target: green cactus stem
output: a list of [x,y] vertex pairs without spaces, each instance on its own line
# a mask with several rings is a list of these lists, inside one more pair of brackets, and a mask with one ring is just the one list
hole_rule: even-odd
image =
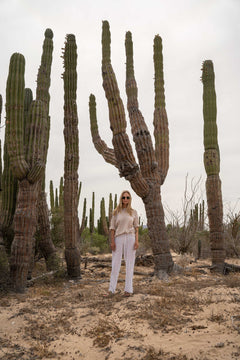
[[55,212],[54,211],[55,206],[54,199],[54,191],[53,182],[54,181],[50,180],[50,187],[49,191],[50,195],[50,203],[51,213]]
[[108,224],[109,226],[111,221],[113,210],[113,202],[112,195],[110,192],[109,197],[109,201],[108,216]]
[[77,47],[75,37],[72,33],[66,36],[65,47],[63,56],[64,60],[64,72],[63,76],[64,84],[64,132],[65,148],[64,171],[64,221],[65,243],[65,255],[67,266],[68,275],[75,278],[80,276],[80,254],[77,246],[79,225],[78,212],[78,176],[79,154],[78,121],[76,97],[77,83],[77,73],[76,69],[77,65]]
[[49,112],[49,103],[50,99],[49,90],[48,92],[50,85],[50,77],[52,60],[53,44],[53,33],[51,29],[46,29],[45,33],[45,37],[43,45],[43,50],[41,60],[41,64],[38,71],[37,81],[36,98],[37,99],[43,101],[46,105],[46,109],[48,115]]
[[100,214],[101,218],[100,216],[102,226],[103,234],[106,236],[108,236],[109,232],[107,223],[105,207],[105,200],[103,197],[100,203]]
[[86,208],[87,202],[86,198],[84,198],[83,207],[82,214],[82,218],[81,225],[79,231],[79,237],[81,237],[82,233],[86,226]]
[[59,207],[59,199],[58,194],[58,190],[56,187],[55,192],[55,209],[58,209]]
[[202,72],[203,94],[203,107],[204,129],[204,164],[207,176],[206,185],[206,189],[210,235],[210,239],[213,269],[217,271],[223,272],[224,268],[226,255],[224,239],[223,218],[223,207],[222,200],[221,181],[219,176],[220,168],[220,160],[217,133],[217,123],[216,118],[217,112],[215,86],[215,76],[212,60],[207,60],[203,62]]
[[167,114],[165,106],[165,97],[164,82],[163,65],[162,44],[162,40],[160,36],[156,35],[154,39],[154,61],[155,77],[154,84],[155,94],[154,117],[154,122],[153,120],[154,128],[155,148],[155,152],[156,160],[158,164],[158,169],[161,181],[161,184],[163,184],[167,174],[169,166],[169,136],[168,121]]
[[25,158],[24,135],[24,87],[25,83],[24,79],[25,67],[25,60],[23,54],[15,53],[11,56],[9,68],[9,74],[7,82],[6,97],[6,127],[8,150],[13,176],[20,180],[26,177],[26,176],[29,171],[29,165]]
[[10,162],[7,149],[6,136],[5,132],[4,152],[3,157],[4,168],[2,176],[2,186],[3,190],[1,194],[1,220],[3,236],[6,247],[7,252],[10,253],[11,245],[14,236],[13,227],[13,219],[15,211],[16,206],[17,188],[18,190],[17,179],[13,175],[10,166]]
[[95,215],[95,194],[96,193],[92,192],[92,206],[90,210],[89,217],[89,223],[90,233],[92,234],[94,231]]
[[64,181],[63,177],[60,178],[59,191],[59,206],[62,210],[64,207]]

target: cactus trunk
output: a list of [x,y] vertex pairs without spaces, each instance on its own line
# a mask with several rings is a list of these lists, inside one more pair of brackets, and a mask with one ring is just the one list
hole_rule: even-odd
[[217,113],[216,108],[215,77],[212,60],[206,60],[203,64],[202,72],[203,92],[203,105],[204,127],[204,146],[205,150],[204,155],[204,164],[207,175],[206,185],[206,189],[208,212],[210,235],[210,239],[213,269],[222,272],[224,268],[226,255],[224,239],[223,218],[223,207],[222,200],[221,181],[219,176],[220,168],[220,158],[217,133],[217,126],[216,117]]
[[27,179],[19,181],[17,201],[17,205],[14,217],[14,232],[15,234],[11,249],[10,267],[11,273],[11,278],[15,291],[22,292],[26,286],[27,277],[32,253],[32,240],[36,230],[37,218],[37,213],[36,204],[38,196],[38,183],[31,184]]
[[65,244],[65,255],[67,266],[68,275],[74,278],[80,276],[80,253],[77,247],[78,237],[78,228],[79,224],[77,207],[78,209],[78,169],[79,161],[78,128],[78,120],[76,99],[77,81],[77,74],[76,70],[77,62],[77,48],[74,34],[69,34],[66,38],[64,54],[64,72],[63,76],[64,82],[64,129],[65,149],[64,172],[64,222]]
[[56,249],[52,241],[51,237],[51,233],[49,217],[49,210],[47,204],[45,191],[42,191],[40,188],[37,205],[38,216],[39,236],[39,240],[38,245],[45,259],[46,265],[48,271],[55,270],[57,269],[59,264],[57,255],[56,254]]
[[152,250],[154,255],[155,270],[155,274],[161,276],[161,271],[167,272],[171,272],[173,264],[172,257],[170,253],[169,243],[165,226],[164,212],[161,200],[160,188],[158,184],[154,185],[156,186],[152,186],[147,196],[143,200],[145,207],[147,219],[147,224],[151,241]]

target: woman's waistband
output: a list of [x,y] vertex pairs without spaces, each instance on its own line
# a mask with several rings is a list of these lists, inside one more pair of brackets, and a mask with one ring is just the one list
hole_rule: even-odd
[[134,232],[131,232],[127,233],[118,234],[114,237],[117,238],[127,236],[129,236],[134,237],[135,233]]

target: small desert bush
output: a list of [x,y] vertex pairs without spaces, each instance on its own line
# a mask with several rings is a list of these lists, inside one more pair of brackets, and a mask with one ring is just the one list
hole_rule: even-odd
[[89,228],[85,228],[81,236],[80,249],[80,250],[82,254],[86,254],[88,252],[94,255],[99,254],[105,253],[109,252],[108,238],[106,236],[98,234],[97,232],[93,232],[91,235]]

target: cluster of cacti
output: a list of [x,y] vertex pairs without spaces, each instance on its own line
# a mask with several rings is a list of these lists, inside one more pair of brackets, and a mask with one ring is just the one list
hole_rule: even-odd
[[190,215],[189,224],[190,226],[194,226],[198,231],[203,231],[204,229],[204,214],[205,216],[204,210],[205,212],[204,205],[204,200],[199,204],[195,204],[194,208],[191,211]]
[[[39,200],[40,190],[44,181],[44,176],[48,146],[49,130],[49,115],[48,117],[50,74],[52,58],[52,40],[53,34],[51,30],[47,29],[45,33],[45,40],[43,46],[43,53],[37,79],[37,96],[35,101],[32,101],[31,90],[24,90],[25,84],[24,80],[25,64],[24,56],[18,53],[13,54],[10,61],[6,95],[6,132],[7,154],[9,157],[10,167],[12,174],[18,181],[18,191],[16,208],[14,216],[14,238],[11,249],[10,270],[12,282],[16,290],[21,290],[25,288],[29,264],[31,260],[34,234],[36,230],[37,222],[39,218],[43,217],[37,210],[36,204]],[[55,249],[52,245],[51,240],[44,237],[44,244],[42,244],[42,250],[46,250],[46,257],[50,256],[55,257]],[[43,203],[37,208],[43,212],[43,204]],[[45,229],[49,224],[44,224]]]
[[224,240],[223,219],[223,207],[222,200],[221,181],[219,176],[220,168],[220,156],[218,142],[216,117],[217,115],[216,96],[215,89],[215,76],[212,60],[207,60],[203,62],[202,71],[203,93],[203,106],[204,128],[204,146],[205,150],[204,155],[204,165],[207,176],[206,185],[206,189],[210,235],[210,240],[212,256],[212,264],[215,269],[222,271],[224,267],[225,257],[226,256]]
[[67,264],[67,269],[69,277],[80,277],[80,254],[77,246],[79,222],[78,217],[78,176],[79,154],[78,125],[78,119],[76,98],[77,82],[77,73],[76,69],[77,65],[77,49],[75,37],[72,33],[66,36],[64,52],[63,56],[64,62],[64,71],[63,75],[64,87],[64,132],[65,148],[64,171],[64,222],[65,244],[65,256]]
[[120,95],[115,75],[111,64],[110,47],[110,32],[108,22],[104,20],[102,30],[102,65],[103,87],[105,91],[105,95],[108,101],[110,126],[113,134],[112,142],[114,150],[98,144],[103,143],[100,138],[97,129],[96,106],[95,97],[91,94],[89,102],[89,107],[91,126],[93,144],[106,161],[115,165],[118,169],[121,177],[125,177],[130,183],[133,189],[143,200],[145,206],[148,223],[149,232],[152,242],[152,246],[155,262],[155,273],[161,277],[162,272],[171,272],[173,265],[164,219],[164,213],[161,201],[160,187],[163,183],[167,173],[168,169],[169,146],[168,139],[168,123],[165,106],[162,53],[162,42],[160,36],[157,35],[154,40],[155,93],[154,128],[155,146],[154,150],[150,134],[146,124],[138,106],[137,87],[134,74],[132,37],[130,32],[126,33],[125,47],[126,51],[126,82],[127,106],[131,125],[131,129],[139,161],[139,165],[136,163],[131,145],[126,130],[126,123],[124,107]]

